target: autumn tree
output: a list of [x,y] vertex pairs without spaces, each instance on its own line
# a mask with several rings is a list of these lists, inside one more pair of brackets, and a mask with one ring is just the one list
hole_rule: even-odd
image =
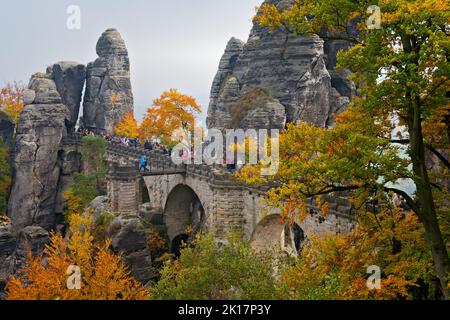
[[[450,262],[440,222],[448,219],[448,174],[450,166],[444,151],[449,149],[449,122],[450,114],[448,94],[450,68],[447,60],[449,44],[448,35],[449,8],[447,0],[393,0],[375,1],[381,11],[381,27],[365,24],[374,12],[367,9],[374,1],[329,0],[325,1],[299,0],[290,8],[278,8],[273,5],[263,6],[255,19],[260,25],[283,29],[287,32],[309,36],[313,33],[321,33],[325,39],[346,39],[352,47],[338,55],[338,67],[348,68],[355,72],[351,78],[358,86],[358,96],[347,111],[337,118],[337,125],[329,131],[306,124],[290,127],[282,139],[280,172],[270,180],[278,186],[269,193],[269,201],[293,212],[304,211],[304,199],[341,191],[349,192],[355,197],[373,199],[385,193],[400,195],[423,224],[425,236],[432,254],[436,273],[444,296],[449,299],[448,280]],[[427,154],[433,154],[441,162],[439,174],[432,174],[427,166]],[[416,190],[413,196],[404,191],[397,184],[402,179],[413,181]],[[255,168],[246,168],[242,174],[244,180],[257,175]],[[358,35],[347,33],[350,24],[358,21]],[[398,137],[392,134],[395,127],[402,129]]]
[[143,139],[161,139],[162,143],[169,144],[173,143],[172,135],[178,130],[193,132],[195,116],[199,114],[201,110],[195,99],[193,97],[180,93],[175,89],[171,89],[163,93],[159,98],[154,100],[152,106],[147,111],[143,121],[139,129],[139,136]]
[[131,138],[136,138],[139,136],[138,125],[136,120],[133,115],[133,112],[129,112],[131,113],[126,114],[122,120],[118,123],[115,129],[115,133],[119,136],[121,136]]
[[[69,236],[65,239],[59,234],[52,234],[50,244],[45,247],[44,256],[33,257],[28,253],[27,266],[17,275],[10,278],[7,285],[7,299],[12,300],[146,300],[150,298],[148,291],[136,280],[132,277],[119,256],[114,254],[108,249],[109,245],[108,241],[100,245],[95,245],[92,233],[92,223],[90,219],[75,214],[70,217],[70,225]],[[81,272],[81,282],[79,288],[67,286],[71,283],[69,266],[77,266]]]
[[95,176],[86,176],[80,173],[75,173],[73,177],[73,181],[69,187],[64,193],[64,198],[66,202],[66,206],[65,215],[68,219],[72,214],[76,214],[84,211],[87,207],[100,193],[98,189],[97,180]]
[[[384,197],[381,202],[382,210],[376,214],[367,214],[361,215],[358,226],[348,234],[333,235],[329,233],[322,236],[308,234],[308,244],[303,249],[295,265],[287,269],[283,275],[283,283],[287,289],[289,299],[312,300],[348,299],[355,300],[429,299],[434,297],[436,284],[433,280],[433,266],[431,257],[425,241],[422,236],[423,228],[415,215],[411,212],[406,212],[392,205],[388,197]],[[367,271],[370,266],[376,266],[380,268],[381,276],[379,287],[368,287],[367,282],[368,275]]]
[[238,233],[230,233],[227,243],[221,248],[212,235],[198,235],[191,245],[183,248],[179,259],[167,262],[161,273],[161,279],[152,289],[152,295],[155,299],[192,300],[206,300],[239,299],[247,300],[276,299],[281,297],[279,292],[278,284],[275,274],[273,260],[269,255],[259,255],[254,252],[248,242],[242,240]]
[[17,125],[20,115],[24,107],[23,95],[25,87],[19,83],[15,82],[12,84],[8,84],[4,87],[0,89],[0,110],[4,111],[11,119],[15,125]]

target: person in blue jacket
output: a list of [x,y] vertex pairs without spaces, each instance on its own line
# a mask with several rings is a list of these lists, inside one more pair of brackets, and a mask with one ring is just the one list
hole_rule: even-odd
[[144,170],[144,172],[147,172],[147,159],[145,155],[142,155],[140,159],[140,167],[139,171]]

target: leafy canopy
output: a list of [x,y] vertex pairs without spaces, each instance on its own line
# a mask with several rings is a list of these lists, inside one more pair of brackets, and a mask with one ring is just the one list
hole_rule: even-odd
[[139,129],[139,136],[143,139],[159,139],[164,143],[168,144],[173,143],[172,136],[177,130],[181,130],[191,132],[194,130],[194,124],[195,116],[202,112],[194,97],[183,94],[174,89],[170,89],[162,94],[159,98],[154,100],[152,107],[149,108],[146,113],[143,121]]
[[[312,36],[319,33],[325,40],[346,40],[351,46],[349,50],[338,54],[338,67],[347,68],[354,72],[351,78],[358,86],[358,95],[346,112],[337,117],[337,125],[329,131],[306,124],[291,125],[282,138],[280,172],[269,180],[276,186],[269,193],[269,202],[283,208],[286,215],[305,212],[305,199],[339,191],[349,192],[356,198],[369,200],[393,193],[402,196],[423,224],[426,239],[432,252],[436,271],[444,297],[450,298],[448,290],[448,277],[450,265],[446,244],[448,240],[445,219],[448,215],[448,186],[450,165],[448,161],[450,109],[448,97],[450,67],[448,63],[450,44],[448,36],[449,4],[447,0],[382,0],[376,1],[328,0],[323,1],[307,0],[298,0],[290,7],[263,5],[255,19],[258,24],[290,33]],[[368,8],[373,4],[378,5],[381,13],[381,28],[368,28],[368,22],[373,14]],[[261,183],[269,182],[256,175],[255,167],[244,168],[240,175],[243,180]],[[407,194],[398,185],[399,179],[411,179],[416,189],[415,195]],[[438,161],[431,171],[428,165],[432,154]],[[398,135],[393,135],[394,127],[398,129]],[[352,28],[356,23],[358,32]]]
[[[65,239],[59,234],[52,234],[50,244],[46,246],[45,252],[46,264],[42,263],[42,256],[33,257],[28,253],[27,266],[19,275],[10,277],[7,286],[8,300],[146,300],[150,298],[148,291],[132,277],[118,255],[114,255],[108,248],[110,243],[107,241],[100,245],[95,245],[92,233],[92,223],[90,219],[75,214],[70,217],[70,229],[69,236]],[[81,289],[68,289],[67,282],[68,276],[67,271],[70,265],[78,266],[81,271]]]
[[133,138],[137,138],[139,135],[138,126],[137,122],[134,117],[132,112],[131,112],[127,114],[126,114],[122,120],[118,123],[115,129],[115,131],[116,135],[124,137]]
[[17,127],[19,119],[21,113],[24,107],[23,95],[25,87],[19,83],[15,82],[12,84],[8,83],[4,88],[0,88],[0,110],[4,111],[12,120]]
[[271,256],[258,255],[254,253],[249,243],[241,240],[239,234],[230,234],[227,243],[221,249],[212,235],[197,236],[191,246],[183,248],[179,260],[168,262],[162,270],[161,279],[151,291],[155,299],[195,300],[216,299],[276,299],[278,294],[277,281],[274,272]]

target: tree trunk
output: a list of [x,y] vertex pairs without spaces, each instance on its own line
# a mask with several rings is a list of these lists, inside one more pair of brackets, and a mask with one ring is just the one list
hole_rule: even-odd
[[416,102],[413,109],[410,113],[410,124],[409,128],[410,138],[410,154],[413,166],[414,178],[417,190],[417,196],[420,203],[420,207],[417,213],[424,227],[426,239],[431,250],[435,268],[436,274],[439,279],[442,293],[446,299],[450,299],[449,291],[447,283],[447,278],[450,272],[450,261],[439,225],[430,182],[425,162],[425,149],[422,132],[420,105]]

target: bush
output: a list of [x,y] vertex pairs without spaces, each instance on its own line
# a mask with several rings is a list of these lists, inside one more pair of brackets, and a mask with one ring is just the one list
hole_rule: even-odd
[[[9,300],[145,300],[150,299],[149,292],[135,279],[131,276],[129,271],[123,263],[120,255],[116,255],[109,250],[110,242],[106,241],[96,246],[92,232],[93,227],[90,218],[85,218],[77,214],[70,216],[70,228],[69,237],[64,240],[60,234],[52,234],[51,242],[45,249],[45,260],[42,256],[34,257],[28,252],[27,267],[19,272],[17,276],[13,276],[8,280],[7,291]],[[71,266],[77,266],[81,272],[80,279],[80,288],[70,289],[67,284],[72,280],[67,273]],[[45,261],[45,265],[41,262]]]
[[97,186],[97,178],[94,176],[85,176],[79,173],[74,173],[73,181],[70,188],[65,192],[64,197],[67,202],[66,205],[65,216],[68,217],[74,213],[83,212],[92,200],[99,196],[99,192]]
[[228,299],[258,300],[265,299],[276,299],[280,297],[275,273],[275,269],[281,270],[281,268],[275,268],[273,261],[269,255],[257,254],[253,252],[248,242],[242,240],[238,234],[233,233],[228,236],[228,243],[221,248],[211,235],[197,236],[191,246],[183,248],[179,260],[168,262],[163,269],[160,281],[154,286],[152,294],[155,299],[190,300],[200,300],[211,299],[215,300]]

